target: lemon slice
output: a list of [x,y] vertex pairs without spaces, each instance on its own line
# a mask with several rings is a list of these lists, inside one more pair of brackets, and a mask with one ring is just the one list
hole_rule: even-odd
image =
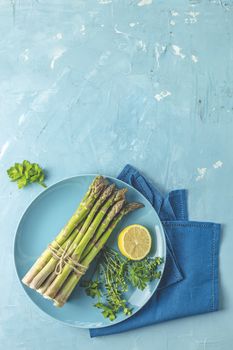
[[119,249],[122,254],[123,255],[129,259],[134,260],[140,260],[147,256],[150,251],[151,247],[151,236],[149,232],[144,226],[136,224],[128,226],[126,228],[121,231],[118,237],[118,245]]

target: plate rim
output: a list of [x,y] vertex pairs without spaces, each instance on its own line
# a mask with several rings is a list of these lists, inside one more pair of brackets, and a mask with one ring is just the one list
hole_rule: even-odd
[[[164,273],[166,262],[167,254],[167,250],[165,234],[164,228],[158,214],[149,201],[144,195],[130,184],[127,183],[122,180],[112,176],[95,173],[87,173],[83,174],[80,174],[64,178],[50,185],[37,195],[27,206],[23,213],[20,217],[18,222],[14,236],[13,246],[14,266],[16,273],[18,282],[19,282],[23,290],[27,297],[32,303],[36,309],[40,311],[44,315],[45,315],[49,318],[54,320],[64,325],[76,328],[87,329],[96,329],[101,328],[110,327],[125,321],[134,315],[136,315],[149,301],[157,290],[159,286]],[[27,213],[29,209],[38,198],[42,196],[45,192],[58,185],[64,182],[75,179],[81,177],[93,176],[97,176],[100,175],[106,178],[119,181],[124,185],[126,184],[128,186],[133,190],[140,194],[148,204],[151,208],[152,207],[156,214],[160,225],[160,232],[162,236],[164,253],[163,260],[163,267],[161,271],[161,276],[159,280],[157,285],[151,294],[146,300],[144,304],[136,311],[132,314],[126,317],[122,320],[102,326],[90,327],[86,325],[81,325],[74,323],[70,323],[66,321],[57,318],[51,315],[39,307],[36,302],[32,299],[27,292],[25,287],[22,282],[17,269],[16,258],[16,243],[18,230],[22,220]]]

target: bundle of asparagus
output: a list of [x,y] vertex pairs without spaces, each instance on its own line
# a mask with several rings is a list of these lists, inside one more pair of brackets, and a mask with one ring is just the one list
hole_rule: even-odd
[[117,189],[115,184],[110,184],[106,179],[101,176],[97,176],[93,181],[76,211],[54,240],[42,254],[22,280],[23,283],[39,292],[46,298],[54,300],[54,306],[63,306],[68,299],[73,290],[87,270],[90,264],[101,250],[104,246],[113,231],[122,218],[130,212],[142,207],[143,205],[139,203],[127,203],[125,198],[126,188],[122,189]]

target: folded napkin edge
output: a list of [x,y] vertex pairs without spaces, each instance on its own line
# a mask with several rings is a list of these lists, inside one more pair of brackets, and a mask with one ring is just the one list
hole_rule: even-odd
[[203,221],[199,222],[200,221],[187,221],[181,220],[171,221],[165,220],[161,222],[163,223],[161,224],[168,226],[172,226],[179,227],[177,226],[185,227],[189,226],[190,227],[203,227],[209,228],[214,227],[218,230],[220,230],[221,226],[221,224],[219,223],[210,222],[206,221],[207,222]]
[[213,227],[213,234],[214,232],[212,243],[212,311],[216,311],[219,310],[219,260],[220,240],[220,231],[221,225],[219,224],[214,224]]

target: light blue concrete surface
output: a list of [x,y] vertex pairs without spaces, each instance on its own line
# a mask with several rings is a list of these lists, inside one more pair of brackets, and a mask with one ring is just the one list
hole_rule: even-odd
[[[0,220],[1,224],[0,243],[0,348],[7,350],[58,350],[84,349],[91,350],[146,349],[175,350],[231,350],[233,342],[232,324],[233,316],[232,246],[233,242],[232,206],[233,194],[232,184],[233,78],[232,68],[233,56],[233,1],[227,0],[83,0],[0,0]],[[98,172],[115,176],[127,162],[135,165],[164,189],[187,188],[189,192],[190,218],[216,221],[224,224],[220,256],[221,280],[221,312],[174,321],[119,335],[90,340],[88,331],[66,327],[42,315],[27,298],[17,280],[13,262],[13,237],[21,216],[29,204],[42,190],[39,186],[32,186],[20,191],[7,178],[6,169],[13,163],[25,159],[37,162],[47,169],[48,177],[46,181],[49,185],[64,178],[82,173]]]

